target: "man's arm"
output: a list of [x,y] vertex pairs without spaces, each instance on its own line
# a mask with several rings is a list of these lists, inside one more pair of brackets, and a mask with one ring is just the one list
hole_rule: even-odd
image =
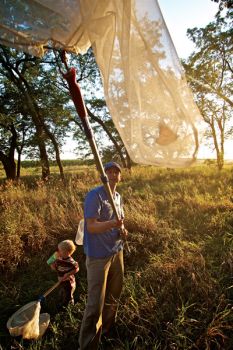
[[95,218],[88,218],[87,220],[86,218],[87,228],[88,232],[91,233],[95,234],[96,233],[102,233],[107,231],[113,228],[121,228],[123,225],[123,220],[112,220],[108,221],[100,222]]

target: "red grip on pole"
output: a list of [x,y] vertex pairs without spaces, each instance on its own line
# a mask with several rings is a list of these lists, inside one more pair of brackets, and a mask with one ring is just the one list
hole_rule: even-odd
[[80,88],[76,80],[76,72],[75,68],[71,68],[67,73],[63,74],[63,76],[66,80],[69,86],[69,90],[73,101],[76,108],[78,114],[80,118],[84,118],[88,115],[87,114],[86,108],[81,94]]

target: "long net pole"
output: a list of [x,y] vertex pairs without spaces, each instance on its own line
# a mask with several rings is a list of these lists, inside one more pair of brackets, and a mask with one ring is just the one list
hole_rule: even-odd
[[[79,85],[76,79],[76,72],[75,68],[68,69],[67,63],[66,65],[67,73],[63,74],[63,76],[66,80],[68,84],[70,93],[75,106],[77,112],[80,119],[86,136],[92,151],[97,169],[100,172],[101,180],[104,186],[115,216],[117,220],[121,219],[118,212],[114,201],[113,196],[109,183],[108,178],[105,172],[95,140],[93,132],[89,121],[88,116],[87,110],[83,99]],[[129,248],[127,240],[122,237],[126,246],[127,251],[129,252]],[[65,63],[64,58],[63,59],[63,63]]]

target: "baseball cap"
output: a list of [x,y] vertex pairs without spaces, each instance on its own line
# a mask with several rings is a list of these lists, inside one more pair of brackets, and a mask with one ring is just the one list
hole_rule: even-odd
[[121,173],[121,166],[117,163],[112,161],[107,163],[104,165],[104,170],[107,171],[105,170],[112,168],[113,167],[117,168]]

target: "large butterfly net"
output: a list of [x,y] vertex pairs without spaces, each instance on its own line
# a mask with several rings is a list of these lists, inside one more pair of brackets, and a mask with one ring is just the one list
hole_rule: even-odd
[[171,167],[188,166],[195,160],[198,149],[198,135],[196,127],[200,119],[200,114],[194,102],[193,97],[186,81],[184,73],[168,31],[157,1],[153,0],[26,0],[3,0],[0,5],[0,43],[25,51],[37,56],[42,56],[47,47],[61,48],[78,53],[84,53],[91,45],[102,75],[106,101],[114,123],[121,136],[127,150],[132,160],[138,163]]

